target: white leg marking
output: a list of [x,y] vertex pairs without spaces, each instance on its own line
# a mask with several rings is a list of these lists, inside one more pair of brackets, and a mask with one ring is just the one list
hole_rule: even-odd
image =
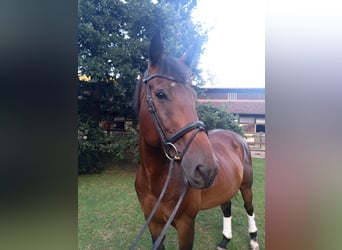
[[253,250],[259,250],[259,243],[258,245],[257,241],[251,240],[250,241],[249,245],[250,243],[250,249]]
[[228,249],[217,246],[217,249],[215,250],[226,250]]
[[223,234],[227,239],[231,239],[232,237],[232,226],[231,224],[232,216],[228,217],[223,217]]
[[257,231],[256,223],[254,217],[255,219],[255,215],[254,212],[252,216],[249,216],[247,213],[248,219],[248,223],[249,227],[248,229],[249,233],[252,233]]

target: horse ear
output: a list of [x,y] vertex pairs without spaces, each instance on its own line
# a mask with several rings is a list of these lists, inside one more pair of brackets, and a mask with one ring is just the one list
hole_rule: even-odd
[[151,43],[150,49],[149,52],[150,62],[152,67],[158,64],[163,52],[163,44],[161,38],[160,31],[157,31],[153,37]]
[[190,67],[192,66],[192,63],[198,47],[197,43],[196,45],[194,45],[188,49],[189,50],[185,53],[183,55],[180,59],[183,63]]

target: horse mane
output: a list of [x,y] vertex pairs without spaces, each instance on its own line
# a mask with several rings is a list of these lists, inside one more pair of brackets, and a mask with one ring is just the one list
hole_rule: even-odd
[[[186,65],[181,61],[177,58],[171,55],[169,55],[163,54],[158,64],[157,66],[156,64],[158,74],[167,75],[165,76],[170,76],[177,80],[178,83],[183,84],[190,84],[189,80],[191,77],[191,71],[187,65]],[[133,108],[136,115],[137,116],[138,116],[140,109],[140,98],[141,86],[143,82],[142,76],[139,81],[137,83],[135,87],[135,90],[133,98]]]
[[140,91],[141,93],[142,80],[143,76],[141,74],[140,80],[137,81],[134,92],[133,99],[133,109],[136,116],[138,118],[139,113],[140,109]]

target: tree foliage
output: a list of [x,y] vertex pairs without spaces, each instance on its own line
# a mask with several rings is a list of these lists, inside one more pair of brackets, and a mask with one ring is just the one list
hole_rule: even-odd
[[[140,72],[143,72],[146,67],[146,60],[148,56],[148,50],[151,37],[157,30],[161,30],[165,44],[165,49],[176,56],[181,56],[191,45],[196,44],[202,45],[206,40],[206,34],[201,34],[200,27],[194,25],[191,20],[191,11],[195,3],[182,0],[174,1],[160,1],[155,5],[149,0],[134,1],[130,0],[125,1],[121,0],[80,0],[79,5],[79,33],[78,37],[79,59],[79,69],[81,74],[91,76],[94,81],[108,81],[109,79],[120,84],[135,79]],[[200,51],[197,51],[197,63],[199,57]]]
[[86,173],[97,173],[101,171],[106,161],[112,161],[114,162],[129,157],[133,163],[138,163],[138,132],[132,128],[124,133],[110,134],[106,134],[97,127],[92,126],[90,120],[80,123],[78,130],[79,130],[78,137],[78,164],[79,162],[78,171],[79,174]]
[[[196,45],[200,48],[207,38],[206,33],[202,31],[200,26],[194,25],[191,20],[191,10],[195,7],[196,1],[175,0],[171,1],[162,0],[155,4],[148,0],[135,1],[131,0],[79,0],[78,50],[79,74],[91,77],[91,82],[108,84],[105,97],[99,96],[95,98],[101,100],[103,114],[97,116],[122,116],[133,118],[131,107],[131,102],[137,77],[144,72],[147,66],[148,52],[151,37],[157,30],[161,31],[166,51],[176,56],[180,56],[191,46]],[[200,54],[199,48],[195,55],[194,68],[194,75],[199,78],[197,67]],[[116,111],[109,109],[114,106],[118,107]]]
[[236,121],[238,117],[228,112],[226,108],[221,106],[215,106],[211,104],[199,104],[197,105],[197,109],[198,115],[200,120],[204,122],[208,130],[217,129],[224,129],[231,130],[241,135],[243,135],[243,131],[242,129]]
[[[113,121],[116,116],[135,119],[132,107],[132,101],[134,90],[138,76],[142,74],[147,67],[148,51],[151,38],[156,31],[160,29],[164,43],[165,51],[179,57],[191,46],[196,45],[200,48],[207,38],[206,32],[202,31],[200,27],[193,24],[191,20],[191,11],[196,5],[196,1],[176,0],[161,0],[153,4],[151,0],[80,0],[78,10],[79,15],[78,34],[78,74],[90,77],[91,81],[79,81],[78,107],[79,119],[79,169],[90,172],[97,168],[92,169],[106,154],[101,153],[109,151],[100,146],[101,142],[108,145],[104,140],[102,131],[98,131],[98,122],[102,120]],[[195,55],[193,71],[195,78],[200,79],[197,67],[200,54],[199,48]],[[88,133],[86,141],[82,140],[84,131]],[[90,166],[82,167],[81,164]]]

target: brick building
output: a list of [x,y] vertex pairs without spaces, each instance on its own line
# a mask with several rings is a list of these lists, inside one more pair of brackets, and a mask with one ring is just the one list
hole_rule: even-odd
[[243,128],[246,134],[254,134],[258,132],[265,132],[265,88],[203,88],[202,90],[203,94],[198,95],[198,103],[210,103],[212,104],[226,107],[230,113],[238,115],[239,119],[238,122]]

